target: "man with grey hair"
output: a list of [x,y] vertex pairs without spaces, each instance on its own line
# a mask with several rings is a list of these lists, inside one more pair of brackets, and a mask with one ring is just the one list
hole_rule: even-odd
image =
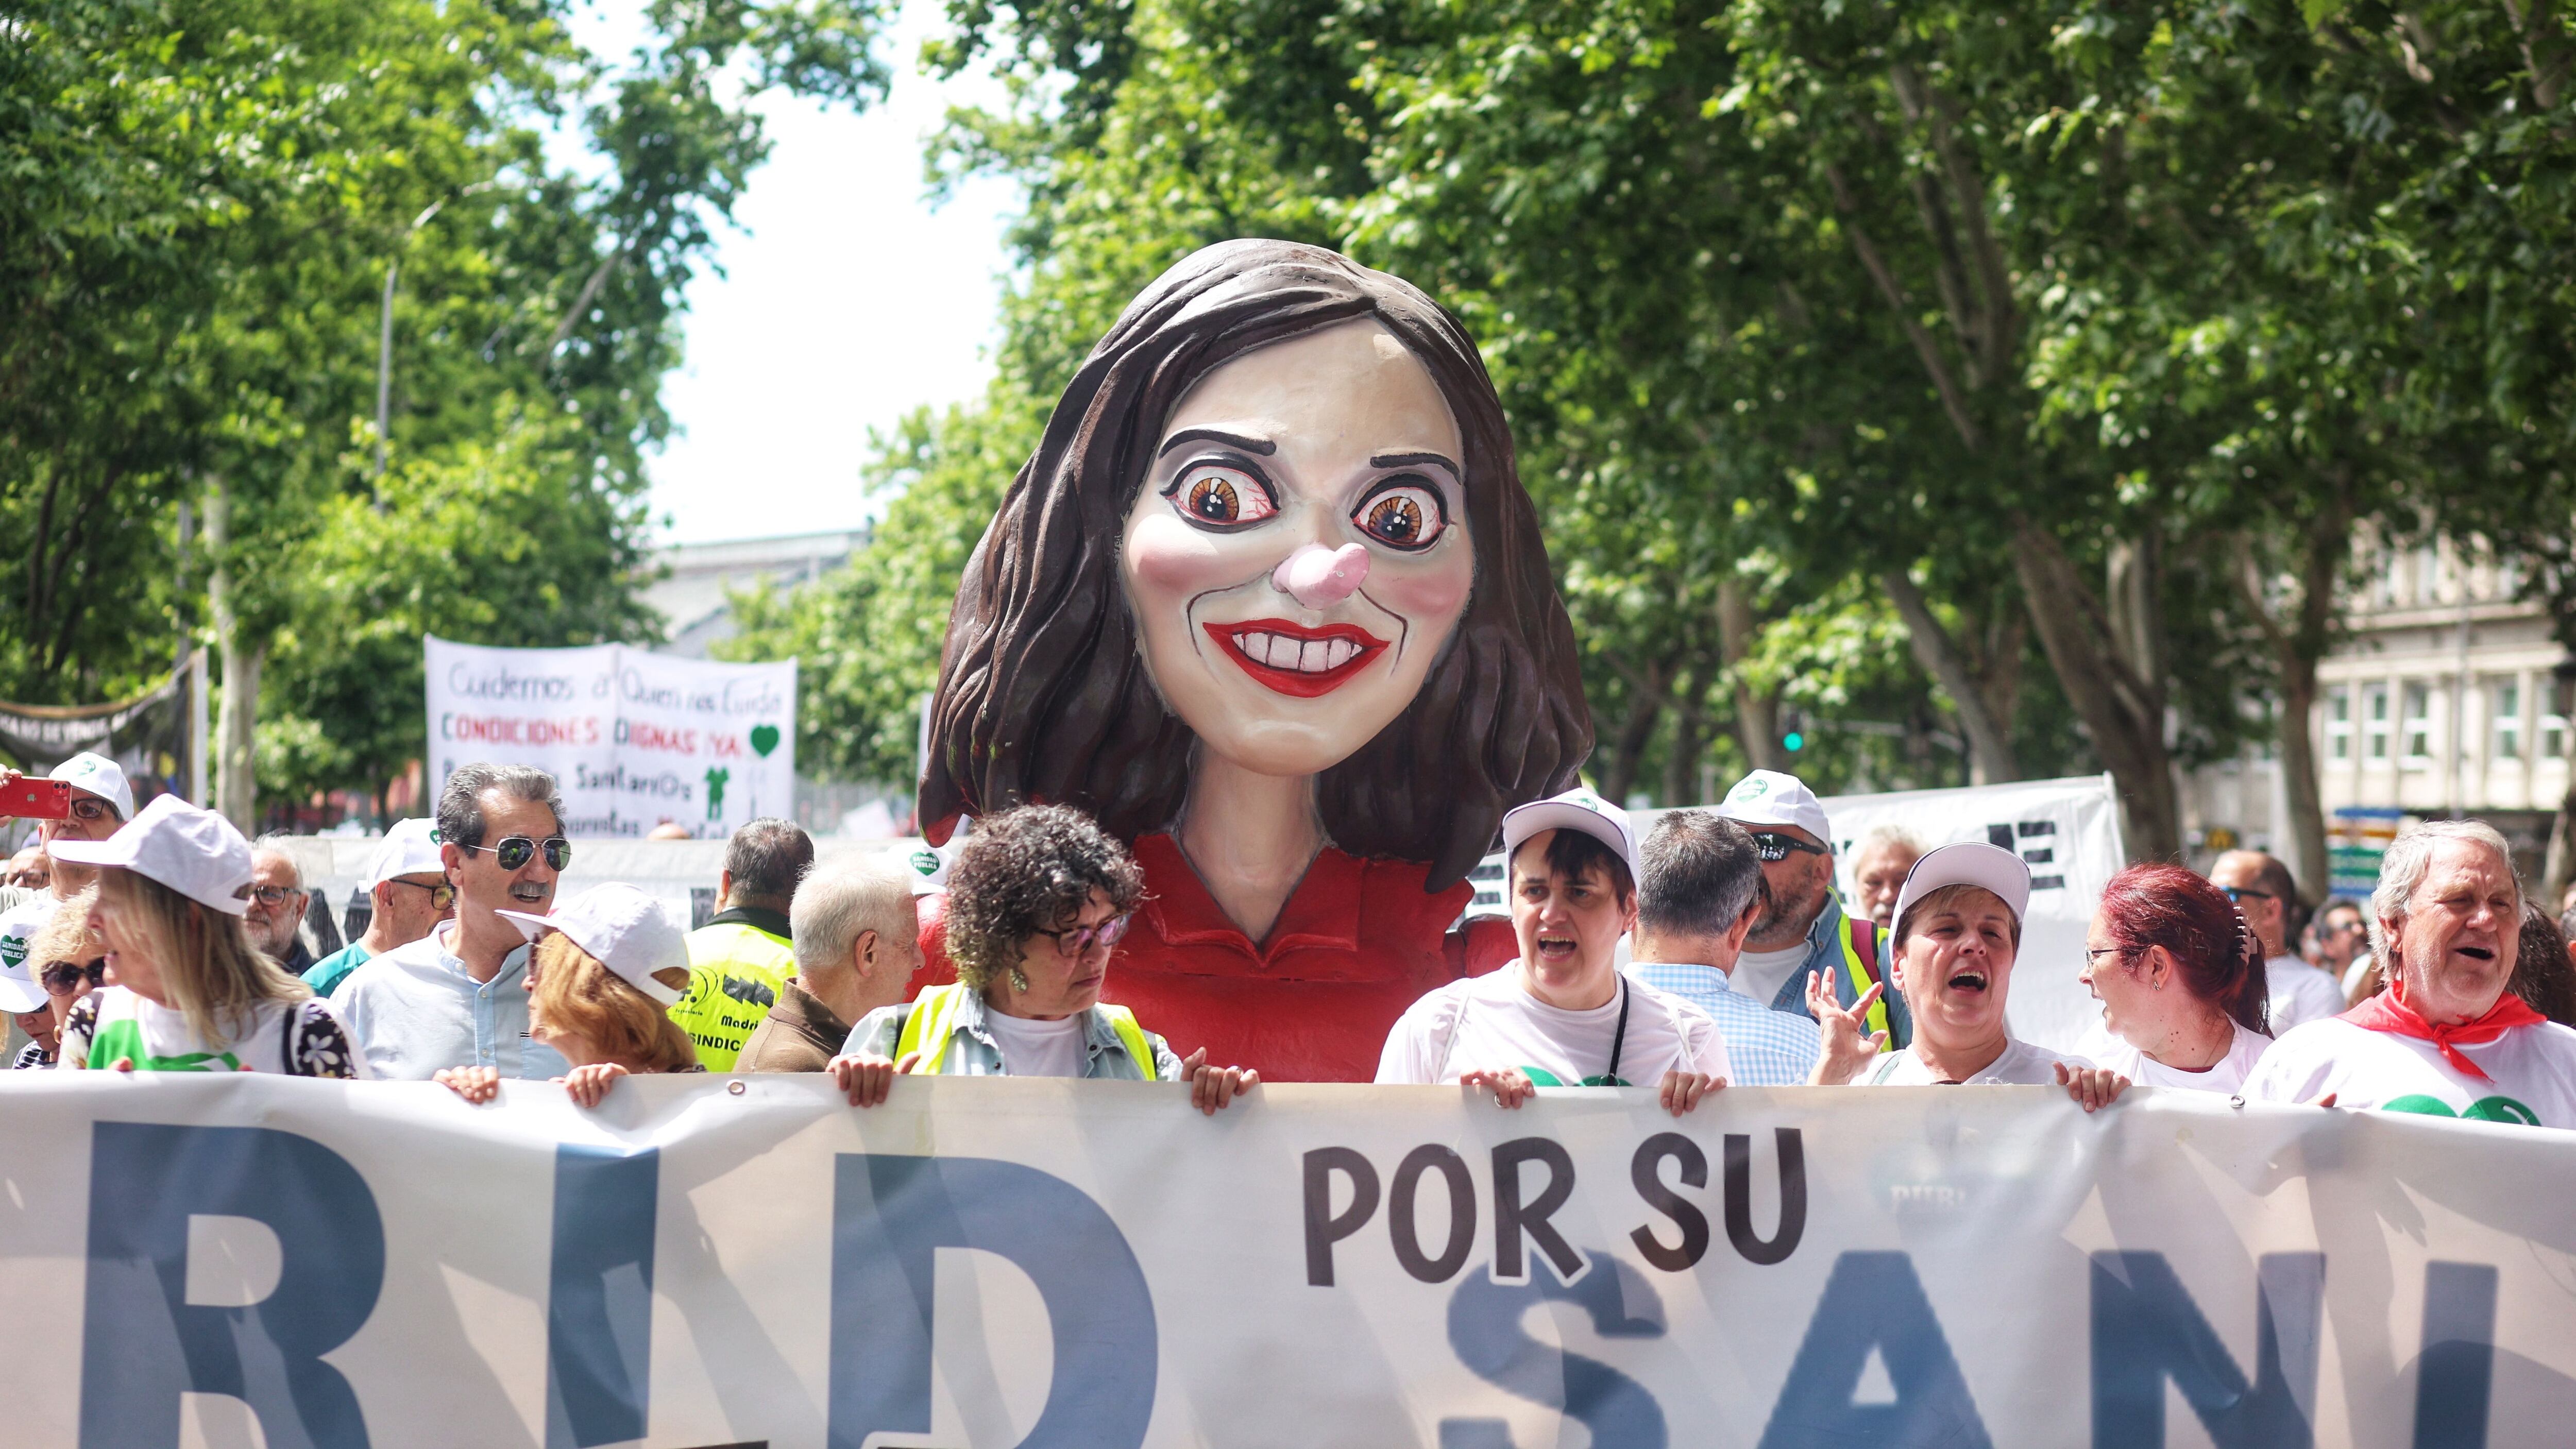
[[2439,821],[2412,826],[2400,834],[2385,855],[2371,904],[2373,948],[2387,972],[2388,988],[2339,1017],[2308,1023],[2286,1033],[2267,1051],[2243,1089],[2249,1098],[2399,1111],[2560,1128],[2576,1127],[2576,1030],[2550,1022],[2507,990],[2514,971],[2523,896],[2504,837],[2480,821]]
[[1736,1085],[1783,1086],[1805,1084],[1820,1051],[1820,1027],[1809,1017],[1772,1009],[1766,1002],[1730,989],[1731,974],[1764,904],[1764,876],[1759,851],[1749,832],[1737,822],[1705,811],[1678,810],[1662,815],[1641,846],[1636,922],[1628,974],[1639,983],[1676,995],[1708,1012],[1720,1028]]
[[455,889],[454,914],[427,935],[371,959],[351,973],[333,999],[378,1077],[426,1081],[445,1068],[489,1066],[505,1077],[545,1080],[570,1070],[559,1052],[530,1038],[526,972],[532,948],[517,924],[496,914],[503,909],[539,914],[550,911],[559,875],[570,861],[570,844],[561,833],[562,803],[554,778],[530,766],[474,763],[455,770],[443,784],[435,811],[442,866]]
[[797,971],[790,910],[816,854],[807,831],[789,820],[764,816],[745,823],[731,836],[719,882],[721,910],[688,938],[691,984],[669,1015],[692,1037],[702,1065],[710,1072],[733,1072],[748,1040],[774,1006],[783,983]]
[[911,979],[922,964],[911,874],[885,859],[853,855],[817,868],[799,886],[791,909],[796,971],[780,985],[776,1002],[743,1047],[735,1070],[753,1072],[823,1072],[846,1040],[853,1025],[873,1010],[905,1001]]
[[1883,939],[1893,928],[1893,913],[1908,873],[1929,848],[1921,839],[1901,825],[1881,824],[1865,834],[1854,852],[1852,868],[1856,905],[1875,924]]
[[253,845],[251,893],[244,919],[246,932],[254,945],[291,974],[299,976],[314,963],[300,931],[310,899],[301,882],[299,865],[275,836],[263,836]]
[[2290,949],[2300,903],[2294,879],[2284,862],[2261,851],[2233,850],[2218,856],[2207,877],[2232,899],[2263,949],[2268,990],[2268,1019],[2275,1037],[2306,1022],[2334,1017],[2346,1009],[2347,997],[2338,977],[2297,957]]

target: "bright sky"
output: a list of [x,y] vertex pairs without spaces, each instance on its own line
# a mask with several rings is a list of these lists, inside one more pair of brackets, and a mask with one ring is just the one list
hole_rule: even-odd
[[[714,261],[689,287],[684,365],[665,379],[663,399],[680,433],[648,464],[655,515],[670,520],[661,542],[697,542],[857,526],[869,516],[857,478],[872,428],[887,432],[908,410],[970,399],[983,391],[1005,256],[1000,236],[1019,199],[1008,183],[978,180],[935,210],[924,196],[923,145],[950,105],[991,98],[992,82],[971,74],[943,86],[916,68],[921,41],[945,26],[939,0],[907,0],[887,52],[896,73],[889,101],[858,115],[775,94],[760,107],[774,147],[735,211],[740,230],[721,234]],[[580,38],[605,55],[622,55],[639,27],[640,0],[601,0],[585,8]]]

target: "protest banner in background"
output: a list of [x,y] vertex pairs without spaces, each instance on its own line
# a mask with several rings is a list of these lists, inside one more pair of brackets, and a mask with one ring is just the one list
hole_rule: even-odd
[[2515,1125],[2267,1106],[2146,1090],[2092,1118],[2047,1088],[1728,1090],[1677,1122],[1644,1091],[1551,1092],[1511,1113],[1440,1087],[1269,1086],[1209,1119],[1175,1085],[904,1078],[883,1108],[851,1110],[816,1076],[630,1078],[587,1114],[546,1084],[507,1084],[500,1105],[475,1109],[431,1084],[21,1072],[0,1086],[8,1190],[0,1199],[0,1315],[21,1328],[0,1360],[0,1410],[12,1448],[528,1449],[599,1445],[998,1449],[1809,1446],[2495,1446],[2552,1443],[2576,1417],[2576,1219],[2565,1207],[2576,1141]]
[[549,650],[484,648],[425,637],[428,734],[433,793],[458,766],[477,761],[535,765],[556,776],[566,801],[566,834],[576,837],[640,837],[661,823],[678,823],[697,837],[722,838],[755,816],[793,816],[796,663],[729,664],[659,655],[621,645]]
[[42,775],[73,755],[88,751],[114,759],[125,771],[138,808],[160,793],[187,791],[190,730],[189,670],[183,666],[157,687],[126,701],[96,706],[60,707],[0,703],[0,761],[31,774]]
[[2014,970],[2008,1013],[2015,1036],[2064,1051],[2078,1050],[2084,1034],[2100,1022],[2100,1007],[2078,978],[2086,932],[2106,885],[2125,864],[2116,792],[2108,774],[1965,788],[1834,797],[1822,801],[1835,836],[1837,883],[1846,903],[1858,900],[1852,872],[1858,843],[1873,829],[1889,824],[1908,830],[1930,847],[1964,841],[1983,841],[2018,853],[2032,873],[2032,890]]

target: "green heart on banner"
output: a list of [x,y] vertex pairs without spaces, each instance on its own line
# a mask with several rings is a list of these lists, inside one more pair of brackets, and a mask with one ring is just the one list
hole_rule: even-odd
[[781,733],[776,726],[762,723],[749,731],[749,743],[759,756],[766,758],[776,749],[781,739]]

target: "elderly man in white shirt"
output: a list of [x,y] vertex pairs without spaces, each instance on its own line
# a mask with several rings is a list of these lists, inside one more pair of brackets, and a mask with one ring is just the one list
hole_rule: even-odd
[[524,978],[531,949],[520,927],[497,913],[506,909],[542,915],[551,908],[559,873],[569,861],[569,845],[561,833],[561,799],[553,778],[531,767],[476,763],[453,772],[442,789],[436,812],[443,865],[456,890],[455,915],[428,935],[369,960],[350,974],[333,999],[377,1077],[425,1081],[447,1068],[489,1067],[510,1078],[546,1080],[570,1070],[561,1054],[529,1037],[529,997]]
[[2339,1017],[2308,1023],[2281,1035],[2248,1079],[2244,1094],[2253,1099],[2387,1110],[2558,1128],[2576,1127],[2576,1030],[2550,1022],[2506,990],[2514,971],[2522,898],[2506,840],[2493,828],[2477,821],[2437,821],[2410,827],[2389,847],[2371,903],[2374,951],[2388,971],[2388,988]]

